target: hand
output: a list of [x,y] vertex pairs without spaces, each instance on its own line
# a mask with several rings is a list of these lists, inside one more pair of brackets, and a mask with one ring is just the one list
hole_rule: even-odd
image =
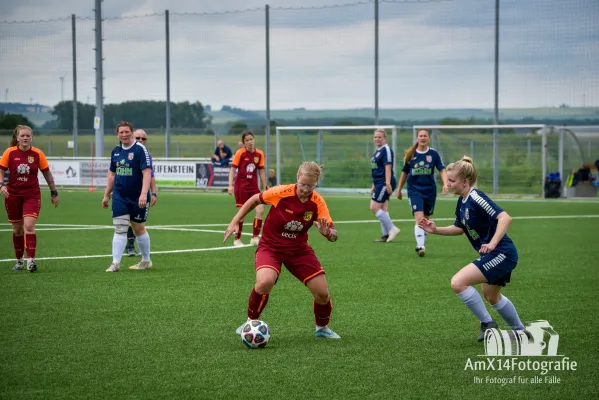
[[8,189],[6,185],[5,185],[0,188],[0,191],[5,198],[8,198],[9,196]]
[[108,209],[109,201],[109,195],[104,195],[102,202],[102,207],[106,209],[107,207]]
[[157,200],[157,196],[152,195],[151,197],[151,201],[150,206],[152,207],[156,204]]
[[147,204],[147,194],[141,194],[138,200],[138,204],[139,208],[145,208]]
[[237,232],[238,226],[239,224],[233,220],[227,228],[224,234],[224,238],[223,243],[225,243],[231,235]]
[[481,254],[487,254],[492,252],[496,247],[496,245],[492,243],[487,243],[489,244],[483,244],[480,249],[479,252]]
[[443,186],[443,194],[445,195],[449,194],[448,193],[449,188],[448,187],[445,183]]
[[423,218],[419,221],[418,226],[426,232],[431,233],[435,233],[436,229],[437,229],[436,224],[432,221],[425,218]]
[[319,218],[314,223],[320,233],[324,236],[328,237],[330,233],[330,228],[326,220],[326,218]]
[[386,184],[386,189],[388,194],[391,195],[393,190],[391,184]]
[[52,198],[51,196],[51,201],[55,208],[58,207],[59,203],[59,197],[57,196],[53,196]]
[[402,193],[401,189],[398,189],[397,196],[398,199],[401,200],[402,200]]
[[233,185],[229,185],[227,191],[229,195],[232,195],[234,190]]

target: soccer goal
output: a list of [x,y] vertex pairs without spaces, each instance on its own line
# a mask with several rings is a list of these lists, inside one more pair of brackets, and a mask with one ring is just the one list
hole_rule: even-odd
[[295,182],[297,169],[303,161],[314,161],[325,166],[323,177],[319,185],[319,190],[355,193],[367,191],[371,186],[370,161],[375,149],[373,141],[374,130],[383,129],[386,133],[387,142],[394,152],[395,156],[394,164],[397,164],[398,126],[370,125],[366,126],[276,126],[276,170],[277,182]]
[[559,171],[563,186],[570,171],[583,163],[583,153],[576,136],[566,129],[542,124],[522,125],[423,125],[413,126],[412,131],[414,144],[419,129],[427,129],[431,134],[431,146],[440,153],[445,164],[459,160],[465,155],[471,156],[478,171],[478,186],[489,193],[498,194],[544,195],[544,184],[547,173]]

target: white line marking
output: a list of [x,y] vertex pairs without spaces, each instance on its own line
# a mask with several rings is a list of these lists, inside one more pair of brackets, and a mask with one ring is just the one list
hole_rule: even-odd
[[[152,251],[150,255],[165,254],[183,253],[194,252],[202,252],[222,250],[229,250],[242,248],[247,247],[255,247],[250,245],[246,245],[242,246],[231,246],[210,248],[188,249],[176,250],[156,251]],[[107,258],[112,257],[112,253],[107,255],[93,255],[71,256],[49,257],[36,258],[36,260],[56,260],[79,259],[102,258]],[[15,258],[11,259],[0,259],[0,262],[15,262]]]
[[[114,229],[114,227],[112,226],[82,226],[80,227],[68,227],[44,228],[40,228],[36,227],[35,232],[41,231],[63,231],[86,230],[93,230],[110,229]],[[11,232],[14,230],[12,229],[0,229],[0,232]]]

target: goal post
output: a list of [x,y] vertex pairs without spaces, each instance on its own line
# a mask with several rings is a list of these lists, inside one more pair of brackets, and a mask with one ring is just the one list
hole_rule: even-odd
[[397,152],[399,127],[394,125],[352,125],[350,126],[277,126],[275,147],[276,161],[276,176],[278,184],[291,179],[295,180],[295,174],[302,161],[314,161],[325,166],[323,179],[319,185],[320,190],[346,192],[358,192],[371,187],[370,160],[374,152],[373,135],[375,130],[380,129],[386,131],[387,141],[394,153],[394,169],[397,175]]
[[491,194],[532,194],[544,196],[544,182],[548,172],[559,172],[563,187],[566,181],[565,169],[573,168],[583,162],[582,150],[576,136],[566,129],[544,124],[508,124],[504,125],[415,125],[412,129],[414,143],[419,129],[427,129],[431,135],[431,144],[441,155],[445,164],[459,160],[464,154],[472,157],[479,173],[479,183]]

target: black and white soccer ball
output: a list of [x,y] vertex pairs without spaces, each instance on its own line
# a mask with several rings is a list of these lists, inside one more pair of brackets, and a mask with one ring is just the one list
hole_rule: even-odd
[[262,348],[266,346],[270,338],[270,330],[268,326],[264,321],[258,320],[249,320],[243,325],[241,335],[241,339],[244,344],[250,348]]

